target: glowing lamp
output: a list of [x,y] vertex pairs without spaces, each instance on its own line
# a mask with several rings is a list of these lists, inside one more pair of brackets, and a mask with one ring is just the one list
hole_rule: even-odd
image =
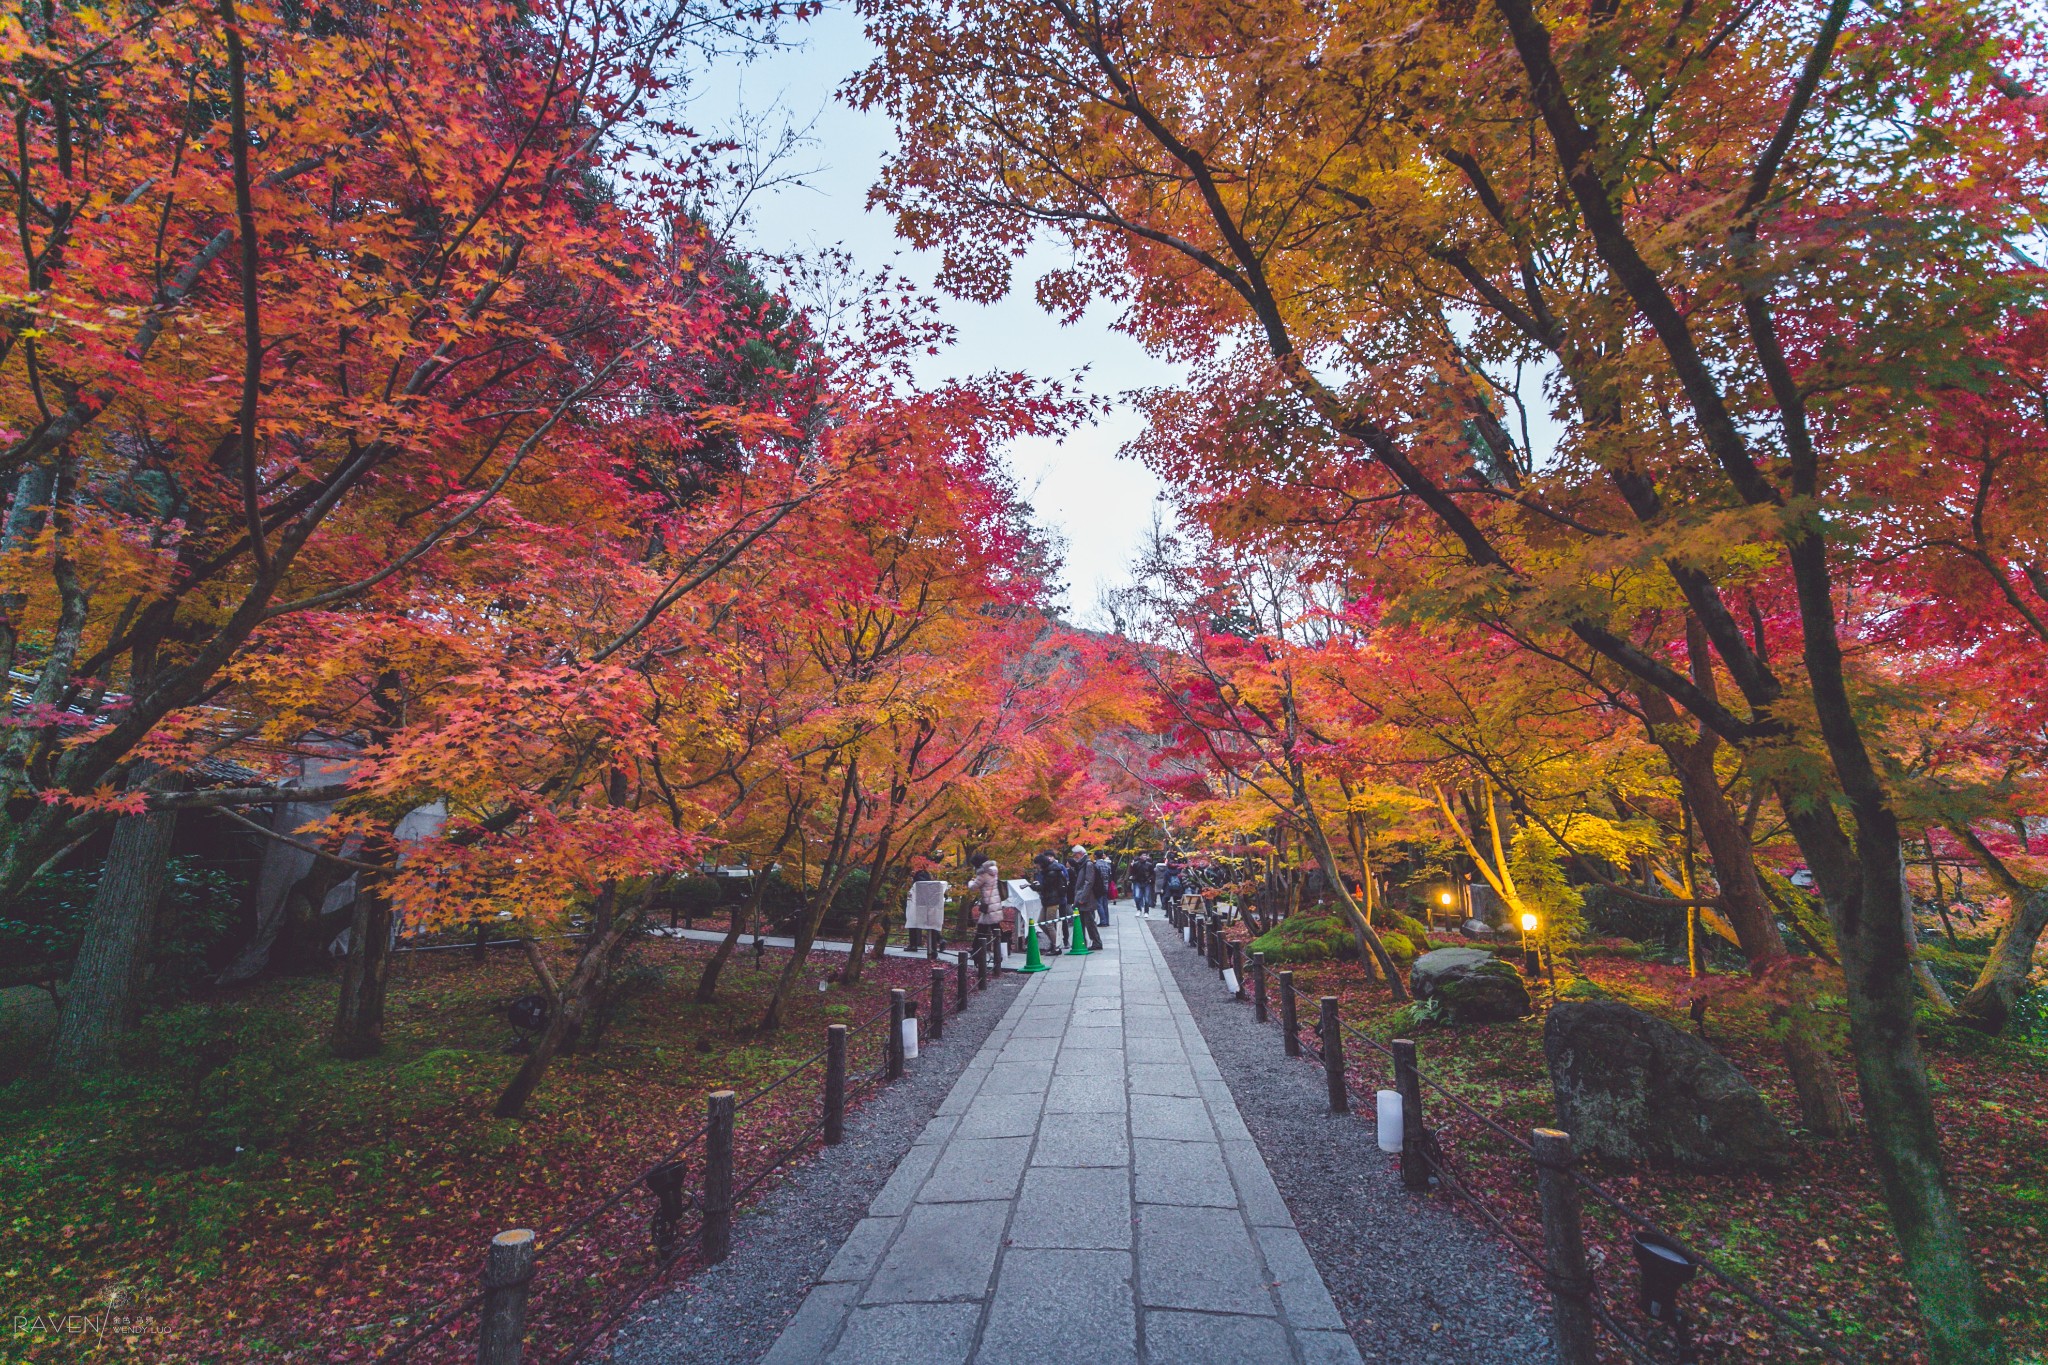
[[1453,905],[1453,896],[1451,892],[1447,890],[1440,893],[1439,898],[1440,903],[1446,907]]
[[1521,917],[1521,928],[1526,933],[1534,933],[1538,927],[1538,917],[1533,913],[1525,912]]

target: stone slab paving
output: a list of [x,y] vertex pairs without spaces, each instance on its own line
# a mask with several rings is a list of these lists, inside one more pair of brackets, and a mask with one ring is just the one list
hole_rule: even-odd
[[1265,1365],[1357,1365],[1360,1357],[1145,922],[1119,906],[1099,953],[1053,959],[1051,971],[1031,977],[768,1354],[763,1365],[1120,1365],[1258,1361]]

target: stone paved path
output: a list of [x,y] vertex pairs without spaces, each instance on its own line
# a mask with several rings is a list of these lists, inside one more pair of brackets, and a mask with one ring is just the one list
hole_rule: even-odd
[[1120,905],[1099,954],[1061,957],[1026,985],[767,1356],[765,1365],[1032,1365],[1267,1363],[1352,1365],[1360,1359],[1150,933]]

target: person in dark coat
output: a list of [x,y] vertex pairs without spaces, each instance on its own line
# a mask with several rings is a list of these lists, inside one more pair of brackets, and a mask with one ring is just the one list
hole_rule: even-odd
[[1036,875],[1034,883],[1042,902],[1042,915],[1054,930],[1048,942],[1055,952],[1064,940],[1065,911],[1071,902],[1071,883],[1064,865],[1055,853],[1049,850],[1038,855],[1035,861]]
[[1107,876],[1102,864],[1092,860],[1084,847],[1077,845],[1072,849],[1072,858],[1068,866],[1072,888],[1072,901],[1092,949],[1103,947],[1097,923],[1098,912],[1106,909],[1107,891]]
[[1140,852],[1130,866],[1129,876],[1133,896],[1138,913],[1142,916],[1149,915],[1154,899],[1154,886],[1153,881],[1154,865],[1150,855]]

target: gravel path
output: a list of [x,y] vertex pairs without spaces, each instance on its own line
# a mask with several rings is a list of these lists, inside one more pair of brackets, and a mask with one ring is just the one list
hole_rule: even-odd
[[1217,977],[1163,920],[1151,927],[1196,1022],[1364,1359],[1415,1365],[1535,1365],[1552,1360],[1544,1317],[1507,1264],[1508,1251],[1446,1205],[1446,1195],[1411,1196],[1402,1189],[1393,1157],[1378,1151],[1373,1123],[1358,1116],[1330,1116],[1320,1067],[1284,1059],[1277,1024],[1258,1025],[1249,1004],[1230,999]]
[[970,998],[966,1013],[946,1017],[944,1039],[926,1047],[900,1080],[883,1087],[849,1116],[843,1144],[823,1151],[735,1220],[732,1257],[646,1305],[617,1332],[608,1358],[617,1365],[754,1365],[768,1350],[1015,997],[1022,979],[1006,972]]

